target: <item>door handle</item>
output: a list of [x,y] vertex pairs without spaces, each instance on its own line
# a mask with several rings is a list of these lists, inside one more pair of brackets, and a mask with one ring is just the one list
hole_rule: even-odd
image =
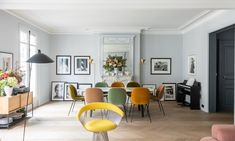
[[234,77],[230,76],[223,76],[223,79],[232,80],[234,80]]

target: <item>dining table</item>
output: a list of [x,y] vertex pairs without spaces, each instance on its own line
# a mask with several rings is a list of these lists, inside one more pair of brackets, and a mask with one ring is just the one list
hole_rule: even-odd
[[[104,94],[104,97],[107,97],[108,93],[111,88],[115,88],[113,87],[97,87],[102,90]],[[130,94],[127,96],[131,96],[131,93],[134,88],[138,88],[136,87],[120,87],[118,88],[122,88],[126,90],[127,94]],[[141,114],[143,118],[144,116],[144,107],[145,106],[141,105],[139,107],[141,110]],[[147,90],[149,90],[151,94],[154,94],[155,89],[151,87],[145,87],[149,89]],[[78,93],[82,95],[84,94],[82,93],[84,93],[86,89],[77,89]]]

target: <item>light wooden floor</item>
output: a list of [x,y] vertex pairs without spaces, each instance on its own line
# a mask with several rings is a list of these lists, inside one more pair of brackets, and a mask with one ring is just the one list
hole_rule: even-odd
[[[152,119],[152,123],[150,123],[147,117],[141,118],[139,113],[137,111],[134,115],[133,122],[126,123],[124,119],[123,120],[118,128],[108,133],[109,134],[110,141],[199,141],[201,137],[210,135],[210,129],[212,124],[219,123],[233,123],[233,114],[229,114],[215,113],[211,114],[205,113],[199,110],[191,110],[187,107],[183,107],[179,106],[175,101],[168,102],[170,101],[164,103],[166,114],[164,118],[161,113],[160,113],[156,103],[151,103],[150,111]],[[80,123],[76,121],[75,114],[76,111],[72,112],[69,118],[67,115],[70,104],[70,102],[52,102],[35,110],[34,117],[28,120],[26,132],[26,141],[91,141],[92,133],[89,132],[83,129]],[[0,129],[0,135],[1,141],[22,141],[23,124],[19,122],[18,126],[13,127],[10,129]],[[79,102],[74,109],[79,109],[83,104]]]

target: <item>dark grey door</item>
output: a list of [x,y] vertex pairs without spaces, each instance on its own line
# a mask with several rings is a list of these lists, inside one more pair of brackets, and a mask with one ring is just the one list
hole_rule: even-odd
[[[219,37],[221,38],[218,41],[218,52],[219,58],[218,63],[218,83],[217,107],[217,111],[220,111],[233,112],[234,106],[234,40],[227,39],[223,39],[223,37]],[[226,35],[231,34],[232,39],[234,37],[233,34],[234,33],[233,31],[229,33]]]

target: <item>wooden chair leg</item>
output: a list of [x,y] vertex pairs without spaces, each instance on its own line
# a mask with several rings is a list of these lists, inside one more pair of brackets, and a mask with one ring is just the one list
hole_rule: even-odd
[[162,104],[160,100],[160,102],[161,107],[163,114],[163,116],[165,116],[165,112]]

